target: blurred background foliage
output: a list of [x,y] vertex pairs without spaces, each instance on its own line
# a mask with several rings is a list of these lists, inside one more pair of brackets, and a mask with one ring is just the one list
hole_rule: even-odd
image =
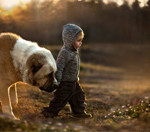
[[52,0],[45,0],[41,2],[37,0],[30,0],[32,1],[23,6],[19,5],[10,11],[4,10],[0,5],[0,32],[13,32],[18,34],[26,39],[39,42],[41,44],[58,44],[62,43],[61,36],[62,28],[64,24],[69,23],[74,23],[82,27],[85,32],[85,37],[84,42],[89,43],[93,42],[94,43],[133,43],[131,44],[138,43],[150,43],[150,38],[149,36],[150,32],[150,25],[149,27],[150,19],[150,0],[148,0],[146,5],[140,8],[140,4],[138,0],[135,0],[130,6],[127,1],[128,0],[124,0],[124,2],[120,7],[114,2],[110,2],[106,4],[101,0],[60,0],[56,3]]

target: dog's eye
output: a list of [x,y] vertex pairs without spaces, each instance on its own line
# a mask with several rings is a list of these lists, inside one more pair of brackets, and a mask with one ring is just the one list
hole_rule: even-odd
[[42,66],[42,65],[37,66],[33,65],[32,67],[31,65],[32,73],[36,73]]

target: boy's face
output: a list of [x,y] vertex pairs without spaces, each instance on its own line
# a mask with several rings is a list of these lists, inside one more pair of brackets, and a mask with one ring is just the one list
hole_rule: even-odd
[[81,32],[77,37],[74,44],[74,47],[76,50],[80,48],[82,44],[83,37],[83,33]]

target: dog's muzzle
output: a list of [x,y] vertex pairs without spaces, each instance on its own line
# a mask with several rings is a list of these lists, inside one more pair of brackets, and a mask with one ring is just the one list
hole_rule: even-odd
[[56,88],[57,90],[58,84],[57,86],[57,81],[54,77],[54,79],[51,78],[49,79],[48,80],[45,84],[44,86],[40,87],[39,86],[40,90],[42,90],[48,92],[53,92]]

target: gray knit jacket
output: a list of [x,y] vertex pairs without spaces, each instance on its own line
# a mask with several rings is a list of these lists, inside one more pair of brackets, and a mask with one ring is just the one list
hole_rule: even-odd
[[78,81],[79,79],[79,78],[80,64],[79,54],[78,50],[75,49],[73,45],[74,45],[75,39],[76,39],[78,34],[83,31],[79,26],[72,24],[68,24],[63,27],[62,37],[63,41],[63,46],[60,51],[58,55],[56,63],[57,63],[57,67],[56,78],[58,82],[64,81],[73,82]]

